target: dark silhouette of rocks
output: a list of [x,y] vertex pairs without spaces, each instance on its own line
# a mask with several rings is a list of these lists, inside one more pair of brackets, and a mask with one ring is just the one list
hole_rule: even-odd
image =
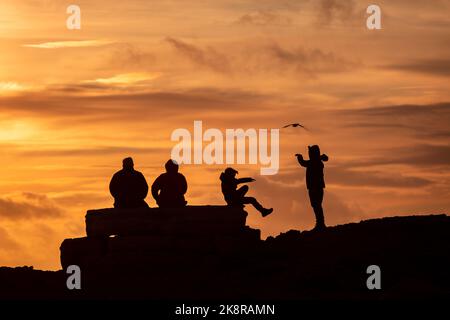
[[[62,271],[46,272],[29,269],[0,268],[0,297],[18,298],[103,299],[269,299],[283,300],[302,299],[340,299],[363,300],[420,299],[450,299],[450,217],[446,215],[392,217],[365,221],[332,227],[320,232],[292,230],[261,241],[259,231],[245,226],[246,212],[241,209],[222,206],[189,206],[184,208],[172,209],[151,208],[130,210],[107,209],[87,211],[86,220],[87,238],[65,239],[61,246],[61,265],[78,264],[82,271],[82,291],[65,289],[66,274]],[[368,290],[366,268],[374,264],[381,267],[382,290]]]
[[184,208],[153,208],[129,210],[105,209],[88,211],[86,217],[86,229],[87,237],[75,239],[65,239],[61,246],[61,263],[64,269],[71,264],[79,265],[83,269],[90,269],[92,265],[108,268],[117,264],[127,263],[132,260],[141,264],[147,264],[145,268],[153,268],[167,260],[178,260],[182,263],[198,255],[211,254],[234,249],[239,250],[250,245],[257,246],[260,240],[260,231],[245,226],[247,213],[241,209],[222,206],[188,206]]
[[0,267],[0,300],[21,300],[40,299],[44,300],[53,299],[65,299],[72,298],[67,294],[67,290],[65,285],[66,279],[66,275],[61,271],[48,271],[34,270],[32,266],[23,266],[14,268]]

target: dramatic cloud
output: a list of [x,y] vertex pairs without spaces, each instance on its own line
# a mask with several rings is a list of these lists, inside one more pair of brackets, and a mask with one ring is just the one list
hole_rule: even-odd
[[4,197],[0,198],[0,219],[17,220],[41,219],[61,217],[63,214],[63,210],[56,206],[52,200],[45,195],[32,193],[22,193],[22,194],[10,197]]

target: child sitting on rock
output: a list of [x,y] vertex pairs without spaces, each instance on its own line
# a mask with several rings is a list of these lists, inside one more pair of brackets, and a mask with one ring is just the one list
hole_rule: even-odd
[[239,172],[232,168],[227,168],[220,176],[222,192],[226,201],[228,205],[233,206],[244,206],[244,204],[251,204],[262,214],[263,218],[273,212],[272,208],[268,209],[263,207],[254,197],[247,197],[244,195],[248,192],[249,188],[247,185],[241,187],[237,190],[237,186],[242,183],[252,182],[255,181],[253,178],[241,178],[237,179],[235,175]]

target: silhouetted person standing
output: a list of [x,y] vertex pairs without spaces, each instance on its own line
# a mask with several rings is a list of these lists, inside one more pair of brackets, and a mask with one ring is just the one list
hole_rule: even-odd
[[237,186],[242,183],[252,182],[255,181],[253,178],[242,178],[236,179],[236,175],[239,172],[232,168],[227,168],[220,176],[222,192],[224,196],[225,200],[229,206],[242,206],[245,204],[251,204],[262,214],[263,218],[273,212],[272,208],[268,209],[264,208],[254,197],[247,197],[244,195],[248,192],[249,188],[246,184],[238,189],[237,190]]
[[311,206],[313,207],[316,219],[316,225],[314,230],[322,230],[326,228],[322,204],[324,193],[325,184],[324,179],[324,166],[323,161],[328,161],[328,156],[324,154],[320,155],[320,149],[318,145],[311,146],[308,146],[308,151],[310,160],[304,160],[302,154],[295,154],[300,165],[306,168],[306,183],[309,194]]
[[124,159],[123,160],[123,169],[115,173],[112,178],[109,187],[111,195],[115,198],[114,207],[117,208],[133,208],[148,207],[148,206],[144,199],[146,198],[148,191],[148,185],[145,178],[141,172],[134,170],[133,158],[129,157]]
[[159,207],[164,208],[169,208],[184,207],[187,203],[184,196],[187,190],[187,182],[183,174],[178,172],[179,168],[178,164],[172,160],[168,160],[165,165],[166,173],[161,174],[155,181],[152,186],[151,190],[153,198],[155,199]]

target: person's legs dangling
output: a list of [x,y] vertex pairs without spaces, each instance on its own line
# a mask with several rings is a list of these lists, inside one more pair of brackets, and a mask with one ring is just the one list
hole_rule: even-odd
[[254,197],[243,197],[242,199],[242,203],[247,204],[252,204],[262,215],[264,217],[272,213],[273,209],[267,209],[262,206]]

